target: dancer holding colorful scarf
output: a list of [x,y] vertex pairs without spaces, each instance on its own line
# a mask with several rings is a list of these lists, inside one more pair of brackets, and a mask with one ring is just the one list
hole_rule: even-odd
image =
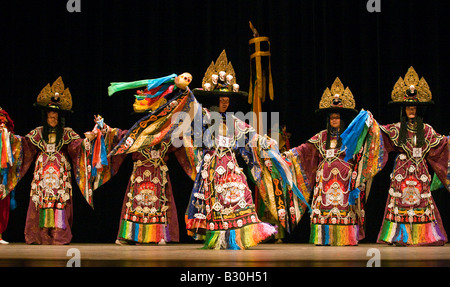
[[[411,66],[402,80],[401,76],[395,85],[391,95],[392,101],[388,104],[401,107],[401,121],[398,123],[379,126],[369,111],[362,111],[342,137],[343,141],[343,148],[347,148],[347,154],[351,155],[360,153],[360,148],[353,143],[366,141],[365,130],[369,129],[381,131],[382,138],[377,146],[372,146],[363,152],[364,158],[370,152],[377,148],[381,154],[381,167],[388,161],[388,153],[393,152],[398,154],[394,163],[385,211],[377,242],[410,246],[433,245],[444,245],[447,241],[447,236],[438,210],[431,193],[431,176],[427,165],[432,167],[437,178],[450,190],[450,182],[448,178],[449,155],[448,138],[440,135],[429,125],[423,122],[423,109],[433,104],[431,91],[423,76],[419,81],[419,76]],[[367,170],[371,166],[362,166],[363,170]]]
[[[187,175],[193,180],[195,179],[197,158],[191,144],[186,144],[180,147],[173,146],[170,140],[165,140],[153,146],[140,148],[131,153],[134,164],[132,173],[125,194],[120,218],[119,231],[117,237],[116,244],[137,244],[179,242],[179,225],[176,206],[167,164],[170,154],[174,154]],[[156,110],[172,98],[187,92],[188,86],[192,79],[191,75],[186,72],[178,76],[174,74],[160,78],[124,83],[112,83],[108,90],[109,95],[125,90],[143,87],[146,88],[138,91],[133,105],[134,113],[142,117]],[[129,131],[117,129],[122,138]],[[108,158],[114,159],[127,154],[120,154]],[[110,128],[106,135],[110,133]]]
[[[245,161],[267,207],[278,222],[291,230],[297,222],[298,208],[301,195],[290,175],[288,166],[279,153],[276,142],[266,136],[261,136],[250,126],[227,112],[229,104],[239,97],[246,98],[248,93],[239,92],[233,68],[226,58],[225,50],[215,63],[211,64],[207,71],[202,85],[203,89],[188,90],[184,93],[172,97],[167,103],[137,122],[114,150],[109,154],[112,156],[124,153],[131,153],[146,147],[154,146],[168,140],[182,144],[179,136],[191,143],[193,148],[201,157],[185,218],[188,234],[198,240],[204,240],[204,249],[245,249],[256,245],[272,236],[276,231],[276,227],[260,221],[257,215],[246,177],[236,158],[239,153]],[[201,98],[203,104],[207,101],[215,100],[214,104],[219,106],[218,111],[214,112],[202,107],[197,101],[196,96]]]
[[360,158],[345,161],[346,151],[341,149],[341,135],[345,127],[344,119],[351,120],[356,114],[354,98],[349,88],[345,88],[337,77],[332,86],[324,91],[320,103],[319,108],[316,113],[326,118],[327,129],[318,133],[305,143],[288,151],[284,154],[291,163],[292,172],[296,178],[298,186],[302,188],[307,199],[312,197],[310,221],[311,225],[310,242],[316,245],[330,245],[334,246],[351,245],[356,245],[365,235],[364,229],[365,219],[364,205],[369,189],[365,186],[370,177],[360,181]]
[[[72,112],[72,97],[69,89],[65,88],[61,76],[51,85],[45,86],[38,96],[35,106],[42,111],[42,125],[28,133],[25,137],[15,136],[11,144],[14,162],[8,160],[8,166],[13,173],[8,178],[5,190],[9,192],[17,181],[23,178],[34,160],[35,166],[25,227],[25,243],[30,244],[69,244],[72,238],[71,228],[73,219],[72,192],[72,186],[71,173],[72,167],[81,191],[88,203],[92,206],[92,183],[80,184],[80,174],[86,174],[90,169],[90,142],[95,134],[89,134],[89,138],[83,139],[70,128],[65,126],[65,117]],[[2,152],[2,163],[4,158]]]
[[13,210],[17,206],[14,198],[15,194],[15,187],[19,180],[18,162],[22,160],[23,156],[19,138],[14,135],[14,123],[7,112],[4,109],[0,108],[0,135],[1,139],[0,144],[0,174],[1,178],[0,187],[0,244],[8,244],[8,242],[3,239],[2,235],[5,231],[7,227],[9,218],[10,210]]

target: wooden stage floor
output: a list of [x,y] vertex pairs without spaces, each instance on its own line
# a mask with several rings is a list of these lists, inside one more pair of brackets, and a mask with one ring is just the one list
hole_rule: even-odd
[[316,246],[309,244],[299,244],[285,243],[281,244],[265,243],[246,250],[202,250],[200,244],[178,244],[174,243],[160,246],[156,245],[145,245],[87,244],[73,244],[60,246],[48,245],[27,245],[23,243],[11,243],[7,245],[0,245],[0,267],[64,267],[77,261],[81,267],[240,267],[359,267],[374,266],[378,262],[380,267],[450,267],[450,245],[434,247],[404,247],[379,244],[360,244],[359,246],[345,247]]

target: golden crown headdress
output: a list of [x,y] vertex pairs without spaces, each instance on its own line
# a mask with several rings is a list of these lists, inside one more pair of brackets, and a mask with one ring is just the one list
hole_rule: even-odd
[[69,88],[65,88],[61,77],[58,78],[52,85],[48,84],[43,88],[37,98],[36,106],[43,108],[60,111],[71,111],[72,107],[72,97]]
[[319,109],[315,112],[333,112],[348,111],[357,112],[355,109],[355,101],[352,93],[348,87],[344,88],[344,86],[340,79],[337,77],[334,82],[330,88],[327,87],[323,93],[319,105]]
[[419,80],[419,76],[418,75],[412,66],[408,70],[404,78],[400,77],[397,81],[392,91],[391,96],[392,101],[388,103],[390,104],[413,105],[432,104],[432,94],[428,85],[426,81],[423,77]]
[[202,89],[194,89],[193,92],[195,96],[233,96],[235,95],[248,96],[248,92],[239,91],[240,86],[237,84],[236,75],[232,64],[228,61],[227,56],[225,50],[223,50],[217,59],[216,62],[212,61],[206,71],[202,80]]
[[204,90],[209,91],[219,90],[220,91],[239,91],[239,85],[237,85],[235,72],[231,62],[228,61],[225,50],[224,49],[218,58],[217,58],[216,62],[212,61],[204,75],[202,82],[202,86]]

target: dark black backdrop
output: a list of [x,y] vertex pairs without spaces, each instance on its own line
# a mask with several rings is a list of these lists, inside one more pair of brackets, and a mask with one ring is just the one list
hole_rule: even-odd
[[[205,0],[179,1],[166,0],[138,1],[107,1],[81,0],[81,13],[68,13],[65,0],[9,1],[0,6],[1,53],[0,58],[0,106],[8,111],[16,123],[16,134],[23,135],[40,124],[40,114],[31,107],[42,87],[61,76],[72,92],[74,113],[66,123],[80,134],[93,128],[93,114],[101,113],[111,127],[129,128],[136,119],[131,117],[133,97],[131,92],[108,96],[107,87],[111,81],[128,81],[160,77],[173,73],[190,72],[194,78],[191,87],[199,87],[206,68],[224,48],[237,73],[237,78],[242,90],[248,90],[249,74],[249,52],[248,41],[252,36],[248,22],[252,22],[261,35],[271,37],[272,69],[275,91],[275,101],[264,103],[264,111],[279,112],[281,121],[293,135],[291,141],[293,146],[299,145],[324,127],[324,121],[315,117],[314,113],[323,91],[338,77],[351,89],[356,100],[357,109],[364,108],[371,111],[379,122],[384,124],[398,121],[398,111],[387,107],[392,88],[399,76],[403,76],[411,65],[427,80],[436,103],[424,119],[443,135],[449,135],[448,91],[450,22],[448,18],[449,1],[405,0],[381,0],[381,13],[369,13],[366,8],[367,0],[340,1],[322,0],[273,1],[209,1]],[[117,176],[94,193],[95,210],[90,209],[74,184],[74,207],[73,242],[114,242],[118,229],[120,211],[132,164],[129,156]],[[392,157],[387,167],[376,177],[367,207],[367,242],[375,242],[381,222],[387,194],[389,173],[392,166]],[[18,208],[11,212],[9,226],[4,235],[5,239],[14,242],[22,242],[32,171],[16,186]],[[183,172],[173,157],[168,163],[179,214],[181,242],[193,242],[185,235],[183,217],[192,183]],[[449,193],[441,190],[433,193],[447,230],[450,231]],[[291,242],[307,242],[309,231],[308,220],[305,216],[296,232],[287,238]]]

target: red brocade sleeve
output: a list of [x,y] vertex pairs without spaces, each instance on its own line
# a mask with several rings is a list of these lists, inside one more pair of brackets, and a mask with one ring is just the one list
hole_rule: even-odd
[[445,188],[450,191],[449,166],[449,142],[448,137],[443,137],[440,141],[438,145],[430,149],[426,158],[427,161],[435,172],[435,176],[437,176],[442,183],[444,183]]
[[37,153],[37,149],[35,145],[33,144],[32,143],[28,137],[21,137],[22,146],[23,154],[23,159],[21,163],[19,175],[19,179],[23,178],[23,177],[27,172],[30,167],[34,161]]
[[[87,146],[85,140],[81,140],[80,142],[76,141],[72,142],[69,146],[69,153],[72,158],[74,172],[76,180],[81,192],[91,207],[93,207],[92,192],[110,180],[117,172],[125,159],[127,154],[121,154],[109,157],[107,157],[107,164],[94,170],[93,163],[92,153],[94,143],[92,143]],[[110,128],[104,137],[104,142],[107,155],[120,141],[127,132],[128,131],[112,128]]]
[[298,160],[301,164],[304,174],[307,178],[311,186],[315,186],[315,179],[318,166],[320,158],[320,153],[317,149],[312,143],[307,142],[291,150],[294,150]]

